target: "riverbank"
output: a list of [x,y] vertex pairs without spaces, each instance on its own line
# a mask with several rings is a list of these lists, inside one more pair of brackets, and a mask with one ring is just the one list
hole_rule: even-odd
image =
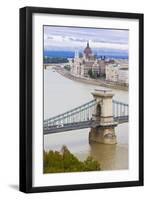
[[113,83],[109,83],[104,80],[100,80],[100,79],[95,80],[90,78],[82,77],[83,78],[79,77],[73,76],[71,73],[63,68],[59,67],[55,67],[54,69],[63,76],[74,81],[82,82],[83,83],[95,85],[103,87],[107,87],[108,88],[121,90],[126,91],[128,91],[128,87],[123,85],[117,84],[117,85]]

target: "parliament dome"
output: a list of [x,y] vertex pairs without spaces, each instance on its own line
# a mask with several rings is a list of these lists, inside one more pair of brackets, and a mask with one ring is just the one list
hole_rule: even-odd
[[87,56],[85,57],[89,57],[92,53],[92,51],[90,47],[89,46],[89,42],[87,42],[87,45],[85,49],[84,50],[84,54]]

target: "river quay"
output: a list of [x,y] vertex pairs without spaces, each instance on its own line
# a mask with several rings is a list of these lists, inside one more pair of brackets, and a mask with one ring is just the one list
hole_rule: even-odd
[[63,76],[71,80],[77,81],[80,82],[87,84],[90,84],[98,86],[105,87],[113,89],[121,90],[126,91],[128,91],[128,87],[120,84],[116,84],[111,82],[108,82],[104,80],[98,79],[95,80],[90,78],[82,77],[83,78],[79,77],[73,76],[70,72],[63,68],[59,67],[56,66],[56,67],[53,68],[57,71],[55,72],[57,72]]

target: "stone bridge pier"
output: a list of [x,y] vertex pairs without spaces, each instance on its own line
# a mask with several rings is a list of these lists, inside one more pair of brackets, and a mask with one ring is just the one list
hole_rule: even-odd
[[96,142],[106,144],[117,144],[115,132],[115,128],[117,125],[117,124],[113,119],[113,106],[112,99],[114,94],[113,94],[111,90],[93,90],[95,91],[91,93],[96,101],[96,104],[93,115],[92,116],[93,123],[92,124],[91,129],[89,133],[89,143],[94,142]]

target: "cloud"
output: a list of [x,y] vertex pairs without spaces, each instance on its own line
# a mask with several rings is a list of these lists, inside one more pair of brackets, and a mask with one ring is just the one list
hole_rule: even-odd
[[87,42],[87,40],[85,39],[81,39],[69,37],[69,40],[73,41],[82,42]]
[[68,50],[68,49],[72,50],[79,49],[83,49],[85,46],[87,41],[90,41],[90,44],[91,48],[99,49],[100,48],[107,48],[123,50],[128,50],[128,39],[129,31],[127,30],[116,30],[108,29],[88,28],[67,27],[44,26],[44,45],[45,49],[54,49],[58,50],[59,49]]

